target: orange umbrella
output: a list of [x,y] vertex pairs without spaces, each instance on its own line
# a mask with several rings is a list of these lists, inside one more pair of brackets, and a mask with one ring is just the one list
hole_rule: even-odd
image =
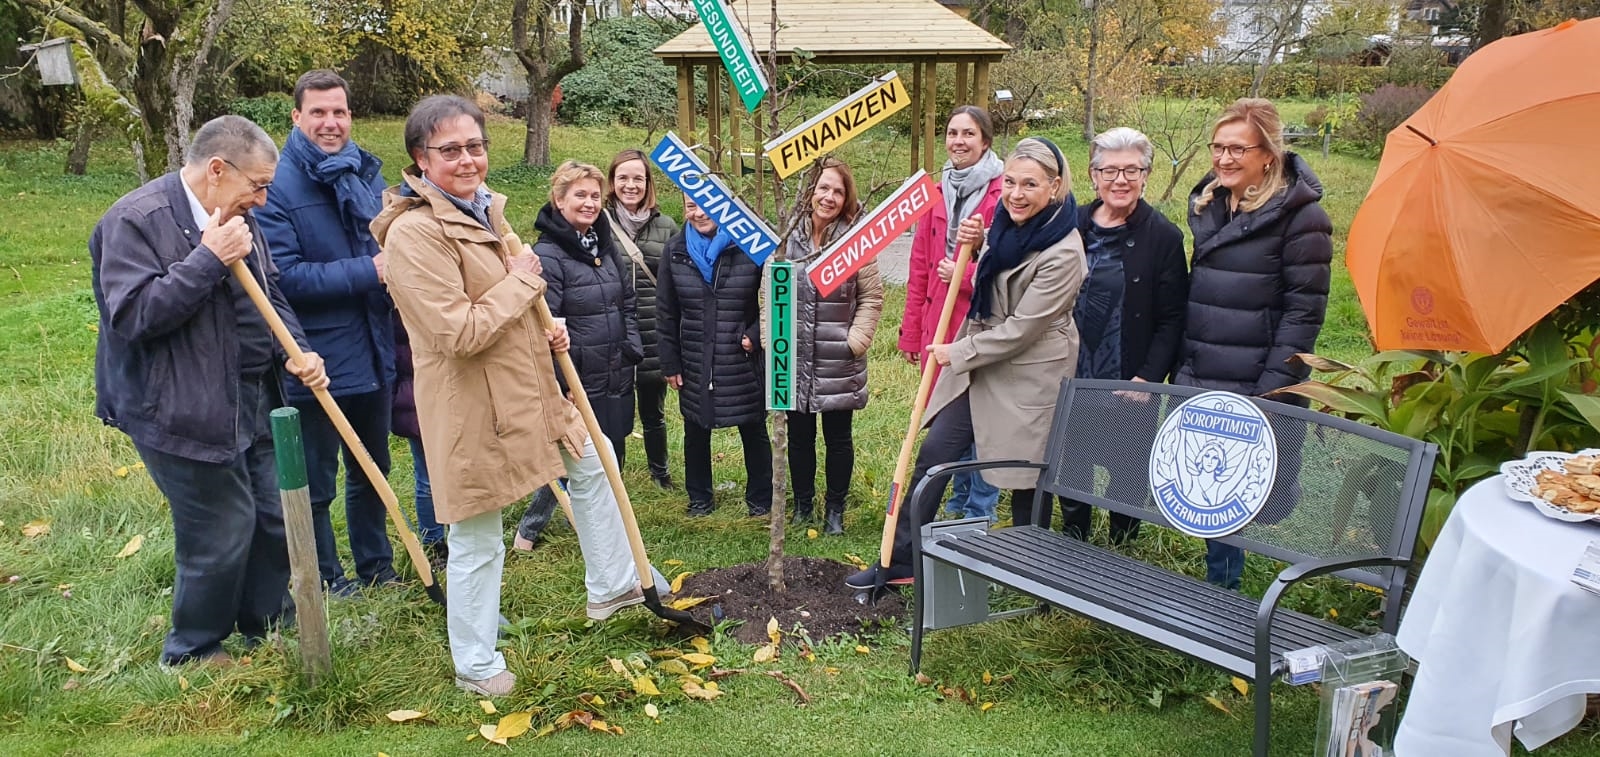
[[1349,233],[1346,261],[1379,350],[1409,348],[1498,352],[1550,311],[1600,276],[1600,29],[1600,18],[1501,39],[1470,55],[1441,90],[1388,137],[1378,173]]

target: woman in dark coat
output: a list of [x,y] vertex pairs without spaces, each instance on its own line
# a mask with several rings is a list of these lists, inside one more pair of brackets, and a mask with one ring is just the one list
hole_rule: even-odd
[[661,373],[657,341],[656,302],[656,275],[666,244],[678,232],[678,224],[660,211],[657,203],[654,178],[644,154],[637,149],[626,149],[616,155],[609,168],[609,192],[606,202],[606,211],[625,268],[629,274],[636,293],[637,320],[644,356],[637,368],[635,380],[638,411],[650,475],[656,484],[665,490],[675,488],[669,469],[668,450],[664,412],[664,400],[667,388]]
[[[1146,135],[1127,127],[1117,127],[1096,136],[1090,146],[1090,172],[1099,199],[1079,209],[1079,228],[1084,240],[1088,273],[1073,312],[1081,338],[1076,377],[1165,383],[1175,367],[1183,335],[1188,277],[1182,232],[1142,198],[1152,163],[1154,147]],[[1062,498],[1065,531],[1081,539],[1088,539],[1092,508],[1086,504]],[[1145,499],[1146,480],[1125,477],[1108,482],[1108,499],[1133,503]],[[1110,513],[1110,539],[1115,544],[1136,537],[1140,520],[1129,516]],[[1139,458],[1148,450],[1108,450],[1109,455]]]
[[[630,273],[608,224],[601,222],[605,177],[597,167],[568,160],[551,177],[550,201],[539,210],[534,227],[541,234],[533,249],[543,265],[546,301],[553,316],[563,318],[572,344],[569,351],[602,432],[611,443],[619,468],[623,465],[634,416],[634,371],[644,355],[636,317],[636,297]],[[519,526],[514,548],[531,549],[555,508],[554,496],[547,487],[537,491]],[[565,375],[558,369],[557,377],[566,391]]]
[[765,423],[765,402],[762,394],[758,296],[761,270],[691,199],[685,198],[685,226],[668,244],[659,270],[656,308],[661,369],[668,386],[678,391],[684,424],[685,483],[689,516],[707,516],[714,510],[710,442],[712,429],[732,426],[740,429],[746,473],[745,502],[749,516],[763,516],[770,512],[772,496],[771,449]]
[[[1195,241],[1183,347],[1173,383],[1259,396],[1304,380],[1310,371],[1291,359],[1296,353],[1312,352],[1324,319],[1330,280],[1332,222],[1319,204],[1323,187],[1304,160],[1284,147],[1280,115],[1268,100],[1247,98],[1234,102],[1217,121],[1210,146],[1213,170],[1192,190],[1188,222]],[[1285,446],[1279,450],[1279,480],[1256,522],[1283,517],[1294,496],[1300,449]],[[1207,552],[1207,581],[1237,590],[1243,569],[1243,551],[1211,540]]]

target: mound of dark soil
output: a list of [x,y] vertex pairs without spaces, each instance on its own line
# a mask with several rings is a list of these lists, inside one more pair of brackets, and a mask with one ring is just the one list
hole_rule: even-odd
[[784,562],[786,591],[781,595],[769,591],[765,562],[744,564],[697,573],[685,579],[679,596],[712,598],[690,610],[700,619],[744,621],[730,633],[744,643],[758,644],[767,642],[766,625],[774,617],[786,635],[797,625],[804,627],[811,638],[817,641],[843,633],[856,633],[870,627],[893,621],[905,613],[905,601],[897,592],[889,591],[874,604],[862,604],[844,585],[844,579],[857,570],[851,564],[811,557],[789,557]]

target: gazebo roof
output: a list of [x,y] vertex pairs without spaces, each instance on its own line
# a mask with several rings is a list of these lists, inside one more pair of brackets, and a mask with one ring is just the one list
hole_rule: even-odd
[[[778,41],[779,59],[787,60],[795,47],[813,53],[818,61],[837,63],[868,63],[914,61],[998,60],[1012,47],[934,0],[780,0]],[[703,25],[697,24],[655,49],[654,54],[670,63],[694,65],[718,61],[717,53]],[[766,49],[769,39],[770,3],[766,0],[748,0],[729,4],[749,30],[752,43],[758,52]]]

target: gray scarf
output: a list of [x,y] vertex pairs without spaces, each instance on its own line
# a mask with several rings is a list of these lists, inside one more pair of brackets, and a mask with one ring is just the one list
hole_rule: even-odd
[[643,208],[636,214],[630,211],[620,202],[616,202],[611,206],[618,224],[629,239],[637,239],[640,231],[646,223],[648,223],[653,213],[652,208]]
[[963,169],[955,169],[948,160],[943,169],[942,191],[947,213],[947,235],[945,257],[952,260],[955,256],[956,234],[961,221],[975,213],[982,202],[987,185],[995,178],[1003,174],[1003,163],[991,149],[986,151],[977,162]]

